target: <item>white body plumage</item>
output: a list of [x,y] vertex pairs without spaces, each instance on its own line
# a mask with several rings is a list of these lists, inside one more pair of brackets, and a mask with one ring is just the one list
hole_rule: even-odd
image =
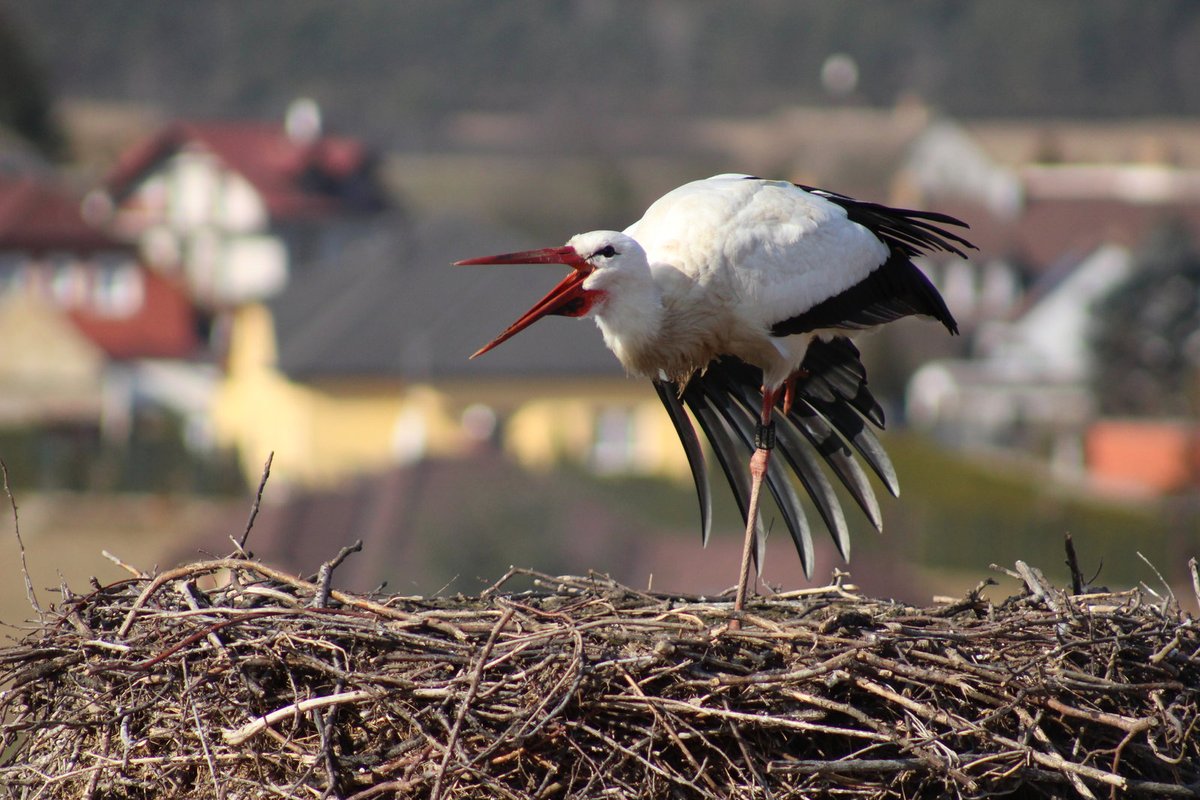
[[[734,355],[763,369],[765,383],[777,386],[800,366],[812,334],[773,336],[770,328],[855,285],[888,259],[888,247],[869,230],[849,219],[843,207],[785,182],[760,180],[740,175],[723,175],[682,185],[653,203],[641,219],[622,233],[599,231],[578,235],[567,243],[594,266],[582,287],[605,295],[589,307],[610,348],[630,373],[682,380],[720,355]],[[602,255],[609,246],[616,251],[611,257]]]

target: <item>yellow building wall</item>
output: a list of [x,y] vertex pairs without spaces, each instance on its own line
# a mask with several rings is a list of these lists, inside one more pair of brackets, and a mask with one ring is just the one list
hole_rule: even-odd
[[267,308],[252,304],[236,312],[232,325],[226,375],[214,397],[213,412],[214,435],[220,446],[236,449],[243,473],[250,482],[256,480],[268,455],[274,451],[272,474],[284,482],[298,479],[311,452],[309,429],[307,424],[309,400],[304,391],[293,385],[274,369],[276,350],[272,322]]
[[627,427],[627,449],[622,459],[622,471],[685,480],[690,476],[686,459],[672,423],[649,385],[642,382],[626,382],[616,391],[593,393],[586,391],[586,386],[563,387],[558,396],[542,396],[519,405],[510,416],[505,427],[504,448],[523,466],[534,469],[547,469],[566,460],[590,468],[601,466],[595,462],[597,439],[604,415],[615,411],[625,416]]
[[308,486],[328,485],[351,476],[426,456],[459,456],[478,446],[462,425],[464,413],[473,406],[487,407],[501,422],[500,447],[527,468],[547,469],[566,460],[591,468],[602,415],[615,413],[628,422],[627,471],[687,480],[690,472],[670,421],[648,384],[618,377],[588,380],[479,380],[408,384],[400,380],[368,379],[326,380],[307,383],[294,382],[278,370],[273,324],[267,307],[253,304],[238,311],[233,322],[226,377],[214,400],[214,429],[220,445],[236,449],[246,481],[256,483],[268,454],[273,452],[272,480]]
[[102,351],[82,334],[62,313],[47,302],[22,292],[16,292],[0,298],[0,420],[5,424],[24,425],[56,420],[95,423],[101,421],[103,412],[103,376],[105,357]]
[[232,328],[226,375],[215,397],[213,414],[215,434],[219,445],[237,450],[242,471],[248,481],[257,481],[267,456],[273,452],[272,480],[309,486],[328,485],[348,477],[425,455],[454,455],[469,446],[456,418],[449,416],[445,396],[426,386],[409,386],[398,380],[366,379],[327,380],[309,383],[294,382],[276,368],[277,354],[273,322],[266,306],[249,305],[236,312]]

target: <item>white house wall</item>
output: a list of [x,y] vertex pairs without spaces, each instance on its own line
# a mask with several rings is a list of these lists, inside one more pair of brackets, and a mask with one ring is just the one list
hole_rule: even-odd
[[130,221],[141,238],[143,252],[148,262],[165,271],[181,268],[192,292],[201,301],[215,304],[240,303],[269,297],[283,288],[288,278],[288,251],[282,240],[271,231],[268,211],[258,191],[241,175],[228,169],[218,158],[204,150],[191,147],[166,160],[156,172],[145,179],[126,206],[135,210],[136,219]]
[[965,197],[986,206],[999,217],[1015,217],[1023,204],[1023,194],[1018,177],[1011,171],[994,162],[969,133],[955,123],[944,120],[931,125],[912,146],[903,171],[923,197]]
[[225,170],[222,177],[221,189],[215,214],[217,226],[232,233],[259,233],[265,231],[269,225],[267,210],[259,194],[249,182],[239,174]]
[[274,295],[283,289],[288,279],[288,253],[280,238],[268,235],[243,235],[226,240],[220,269],[218,298],[223,302],[240,303]]
[[1080,435],[1095,412],[1094,399],[1087,382],[1091,365],[1090,338],[1095,303],[1130,273],[1130,254],[1125,248],[1105,245],[1042,294],[1028,310],[1013,322],[990,321],[977,331],[978,358],[971,360],[947,360],[927,363],[912,376],[906,392],[907,421],[959,446],[980,448],[1003,447],[1043,453],[1058,469],[1076,473],[1082,469]]
[[1044,374],[1054,375],[1058,380],[1085,381],[1091,368],[1090,341],[1094,305],[1130,273],[1130,252],[1122,247],[1106,244],[1078,266],[1054,288],[1043,296],[1018,320],[1003,327],[988,358],[1028,364]]
[[212,155],[184,151],[166,163],[165,170],[171,189],[171,200],[168,219],[172,227],[181,232],[215,224],[220,182],[219,167]]

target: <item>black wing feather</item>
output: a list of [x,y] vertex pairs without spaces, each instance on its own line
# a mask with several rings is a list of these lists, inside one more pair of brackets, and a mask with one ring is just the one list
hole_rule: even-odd
[[957,323],[940,294],[925,275],[912,263],[908,255],[894,251],[887,261],[854,286],[815,305],[802,313],[774,324],[771,329],[771,335],[780,336],[812,332],[821,329],[861,329],[874,327],[906,316],[917,315],[929,316],[943,323],[952,334],[958,333]]
[[842,403],[825,403],[809,400],[808,402],[827,420],[835,427],[844,439],[849,442],[867,463],[893,496],[899,497],[899,488],[898,477],[887,453],[872,430],[865,423],[864,419],[855,412],[849,405]]
[[[802,367],[807,374],[797,387],[800,396],[814,403],[835,404],[846,403],[882,430],[886,425],[882,408],[868,389],[866,371],[861,362],[859,351],[850,339],[845,337],[837,337],[828,340],[816,339],[810,343]],[[753,379],[753,373],[746,378]]]
[[[696,381],[691,381],[683,390],[682,399],[693,414],[709,441],[715,456],[732,490],[742,518],[746,520],[748,516],[751,484],[750,478],[742,460],[743,449],[736,442],[722,416],[710,401],[710,395]],[[761,564],[765,550],[765,535],[760,520],[756,520],[754,556],[755,564]]]
[[[797,398],[788,416],[777,415],[777,449],[810,496],[844,558],[849,556],[849,538],[844,513],[834,490],[818,459],[824,460],[876,528],[882,527],[879,505],[864,472],[855,459],[848,442],[894,495],[898,492],[897,476],[887,455],[867,422],[883,428],[882,408],[870,392],[857,348],[845,337],[812,341],[802,367],[808,376],[796,384]],[[746,464],[753,448],[753,430],[761,402],[761,370],[735,358],[723,357],[710,364],[707,370],[694,376],[680,394],[676,385],[668,381],[656,381],[656,391],[680,398],[707,438],[732,490],[744,521],[749,506],[749,479]],[[767,485],[781,511],[807,575],[812,573],[813,551],[810,527],[779,458],[769,461]],[[757,528],[755,559],[761,563],[764,538],[761,527]],[[663,400],[679,431],[682,410]],[[695,463],[692,474],[700,485]],[[684,430],[694,432],[689,423]]]
[[[848,530],[841,506],[830,482],[822,470],[813,452],[797,435],[798,429],[792,416],[784,417],[776,419],[777,439],[777,450],[783,454],[788,463],[807,491],[841,552],[848,554]],[[736,398],[751,420],[755,420],[761,408],[761,394],[750,383],[722,380],[722,389]],[[812,546],[809,540],[804,550],[811,552]],[[728,377],[718,370],[718,380]]]
[[[801,432],[816,451],[828,464],[840,481],[849,491],[876,530],[882,530],[882,517],[880,507],[865,473],[854,458],[839,432],[805,400],[796,402],[787,418]],[[848,559],[848,541],[839,547],[844,558]]]
[[703,547],[707,545],[711,530],[712,500],[706,464],[701,444],[680,399],[675,385],[665,381],[655,380],[653,385],[671,420],[679,437],[687,458],[696,488],[700,509]]
[[969,224],[953,216],[936,212],[898,208],[859,200],[831,191],[795,183],[798,188],[826,199],[844,208],[849,219],[866,227],[891,246],[899,249],[910,257],[931,251],[942,251],[966,258],[964,248],[970,250],[977,249],[970,241],[942,226],[946,225],[969,229]]
[[[682,393],[682,399],[695,418],[708,441],[734,495],[736,503],[744,521],[748,514],[750,491],[750,478],[741,457],[741,451],[731,437],[720,416],[710,404],[707,396],[694,381],[689,383]],[[664,382],[667,387],[674,387],[672,383]]]
[[[813,565],[813,547],[811,533],[807,520],[791,482],[777,459],[772,459],[767,466],[766,485],[782,515],[795,544],[806,575],[810,578]],[[746,453],[752,452],[757,410],[747,409],[740,401],[739,394],[735,387],[723,383],[723,376],[719,370],[711,374],[713,381],[700,381],[700,388],[740,441]],[[755,552],[756,561],[761,569],[763,544],[761,529],[757,535]],[[743,520],[747,513],[743,509]]]

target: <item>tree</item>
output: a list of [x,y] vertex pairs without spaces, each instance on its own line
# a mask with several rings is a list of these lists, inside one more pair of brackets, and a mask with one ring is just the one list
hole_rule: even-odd
[[1098,362],[1092,380],[1103,413],[1139,416],[1193,416],[1200,413],[1200,251],[1185,225],[1172,222],[1155,231],[1135,255],[1131,275],[1097,306],[1092,348]]
[[32,144],[45,155],[51,158],[58,158],[64,155],[65,139],[52,112],[51,97],[43,71],[30,54],[20,33],[8,14],[0,15],[0,125],[13,131]]

